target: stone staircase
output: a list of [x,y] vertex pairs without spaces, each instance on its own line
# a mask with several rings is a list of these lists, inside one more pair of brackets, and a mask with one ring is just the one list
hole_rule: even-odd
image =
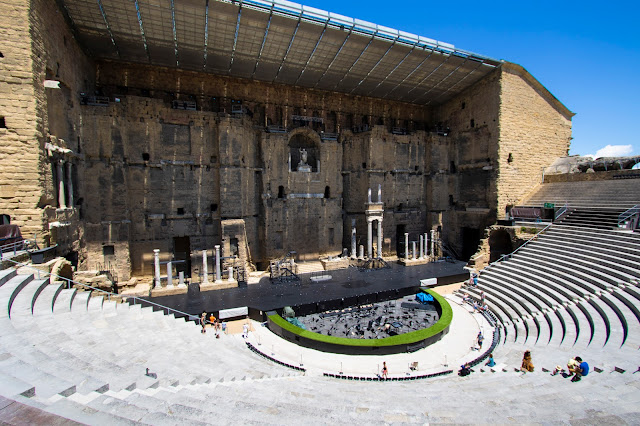
[[609,229],[613,229],[618,228],[618,219],[620,215],[626,211],[626,209],[619,209],[585,208],[579,208],[577,209],[571,209],[561,220],[557,222],[559,224],[586,228]]
[[557,206],[561,206],[567,203],[570,207],[579,208],[596,208],[604,210],[610,209],[623,211],[636,205],[640,199],[640,186],[635,179],[615,179],[613,180],[592,181],[560,182],[545,183],[539,186],[535,192],[529,195],[524,205],[531,206],[541,206],[545,203],[553,203]]
[[506,261],[493,264],[484,270],[479,279],[479,286],[468,291],[475,297],[480,298],[480,291],[484,291],[488,304],[502,323],[506,332],[505,341],[527,345],[569,347],[576,350],[608,347],[637,349],[640,345],[640,235],[616,230],[587,229],[563,225],[553,225]]
[[[216,340],[213,333],[202,334],[195,324],[136,305],[118,303],[90,292],[73,289],[9,269],[0,272],[0,394],[32,408],[86,424],[236,424],[240,423],[295,424],[325,423],[348,424],[416,422],[494,423],[517,422],[599,422],[634,423],[640,414],[637,367],[638,321],[631,308],[639,305],[637,282],[614,286],[602,272],[597,278],[569,280],[565,275],[566,288],[546,279],[533,280],[534,274],[515,262],[527,262],[527,255],[493,266],[480,276],[480,286],[508,334],[493,353],[501,368],[492,369],[479,365],[469,377],[450,375],[426,380],[380,382],[340,380],[298,372],[270,362],[248,350],[243,339],[230,334]],[[579,354],[596,370],[579,383],[548,374],[551,368]],[[520,365],[523,349],[532,349],[536,372],[524,374],[513,370]],[[573,237],[570,232],[559,232],[554,231],[566,247]],[[623,325],[616,309],[626,321],[626,339]],[[474,410],[460,410],[461,401]],[[592,230],[594,240],[604,231]],[[629,249],[635,243],[627,234]],[[383,357],[395,368],[392,357]],[[148,367],[155,377],[144,374]],[[522,404],[525,399],[537,404]],[[541,240],[555,241],[545,235]]]

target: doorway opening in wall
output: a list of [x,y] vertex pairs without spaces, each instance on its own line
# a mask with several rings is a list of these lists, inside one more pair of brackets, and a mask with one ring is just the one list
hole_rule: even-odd
[[490,255],[490,263],[500,259],[501,256],[507,254],[511,253],[513,250],[513,246],[510,234],[506,231],[502,230],[496,230],[491,232],[489,239]]
[[476,253],[480,240],[481,234],[481,230],[479,229],[467,227],[462,227],[462,244],[463,242],[461,257],[462,255],[462,260],[468,260],[472,255]]
[[396,251],[398,258],[402,258],[404,257],[405,249],[405,242],[404,235],[406,231],[406,225],[402,224],[396,226]]
[[186,237],[173,237],[173,247],[174,245],[173,253],[175,261],[184,261],[182,262],[176,262],[174,272],[177,276],[179,272],[183,272],[185,277],[191,278],[190,238],[185,236]]
[[234,256],[239,257],[239,242],[238,238],[232,238],[234,237],[230,238],[230,251],[229,256]]

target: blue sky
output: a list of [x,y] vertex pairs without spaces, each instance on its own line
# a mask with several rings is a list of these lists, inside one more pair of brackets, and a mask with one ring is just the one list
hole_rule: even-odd
[[305,0],[303,4],[450,43],[461,49],[521,64],[576,115],[573,119],[573,138],[570,154],[640,155],[640,142],[638,138],[640,123],[640,3],[624,2],[556,1],[516,2],[443,1],[435,2],[407,0],[400,2],[370,1]]

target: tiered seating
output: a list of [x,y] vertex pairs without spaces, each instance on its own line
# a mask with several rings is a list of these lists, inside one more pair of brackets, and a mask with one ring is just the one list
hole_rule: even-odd
[[[137,305],[122,304],[27,275],[18,275],[14,269],[0,272],[0,395],[44,411],[87,424],[336,423],[411,422],[500,423],[508,421],[597,422],[596,412],[616,416],[617,421],[633,423],[638,415],[636,357],[640,334],[640,274],[636,256],[640,248],[639,236],[620,231],[584,230],[568,226],[555,225],[510,259],[489,267],[481,274],[479,287],[467,291],[479,300],[481,290],[502,328],[504,340],[492,351],[500,367],[491,369],[480,364],[468,378],[453,374],[419,381],[380,382],[340,380],[322,376],[322,372],[309,370],[303,373],[274,363],[250,351],[242,338],[224,335],[219,341],[210,333],[202,335],[196,325]],[[595,370],[577,385],[548,372],[577,354],[588,360]],[[536,372],[523,375],[517,371],[524,348],[533,350]],[[530,400],[564,403],[538,404],[535,411],[522,410],[523,385]],[[384,357],[393,375],[398,376],[404,367],[395,365],[392,357]],[[460,400],[479,409],[460,411]],[[158,377],[144,375],[146,366]],[[584,410],[584,401],[589,401],[589,410]]]
[[[35,393],[39,401],[46,403],[61,398],[94,398],[108,391],[115,392],[153,387],[241,380],[256,380],[264,378],[287,377],[298,373],[262,359],[249,351],[243,350],[244,342],[234,336],[225,336],[217,341],[212,334],[202,336],[197,326],[153,310],[106,300],[102,297],[90,297],[90,292],[73,289],[63,289],[61,284],[49,284],[48,280],[35,280],[33,275],[18,275],[14,269],[0,271],[0,326],[2,345],[0,352],[0,394],[5,396],[28,395]],[[155,379],[145,375],[146,366],[160,378]]]
[[611,208],[607,209],[599,208],[570,208],[565,216],[564,214],[559,223],[572,226],[603,229],[610,229],[617,228],[619,216],[627,210],[626,208],[620,209]]
[[482,272],[477,289],[485,292],[490,305],[500,312],[508,311],[509,322],[523,323],[527,336],[522,342],[513,334],[510,341],[528,344],[561,345],[583,349],[592,346],[626,346],[637,348],[640,342],[640,291],[637,287],[640,279],[640,235],[621,231],[578,228],[564,225],[552,225],[548,230],[519,250],[508,260],[491,265]]
[[603,210],[625,210],[637,204],[640,199],[640,186],[636,179],[620,179],[616,180],[562,182],[544,183],[529,197],[525,204],[531,206],[541,206],[546,203],[555,203],[558,207],[567,203],[570,207],[579,208],[597,208]]

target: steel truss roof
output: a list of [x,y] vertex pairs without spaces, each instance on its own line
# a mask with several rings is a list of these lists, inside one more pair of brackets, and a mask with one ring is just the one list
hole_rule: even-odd
[[470,86],[500,65],[501,61],[458,49],[453,45],[287,1],[241,0],[237,1],[217,0],[58,0],[79,40],[94,57],[201,71],[217,74],[414,103],[424,105],[439,105]]

